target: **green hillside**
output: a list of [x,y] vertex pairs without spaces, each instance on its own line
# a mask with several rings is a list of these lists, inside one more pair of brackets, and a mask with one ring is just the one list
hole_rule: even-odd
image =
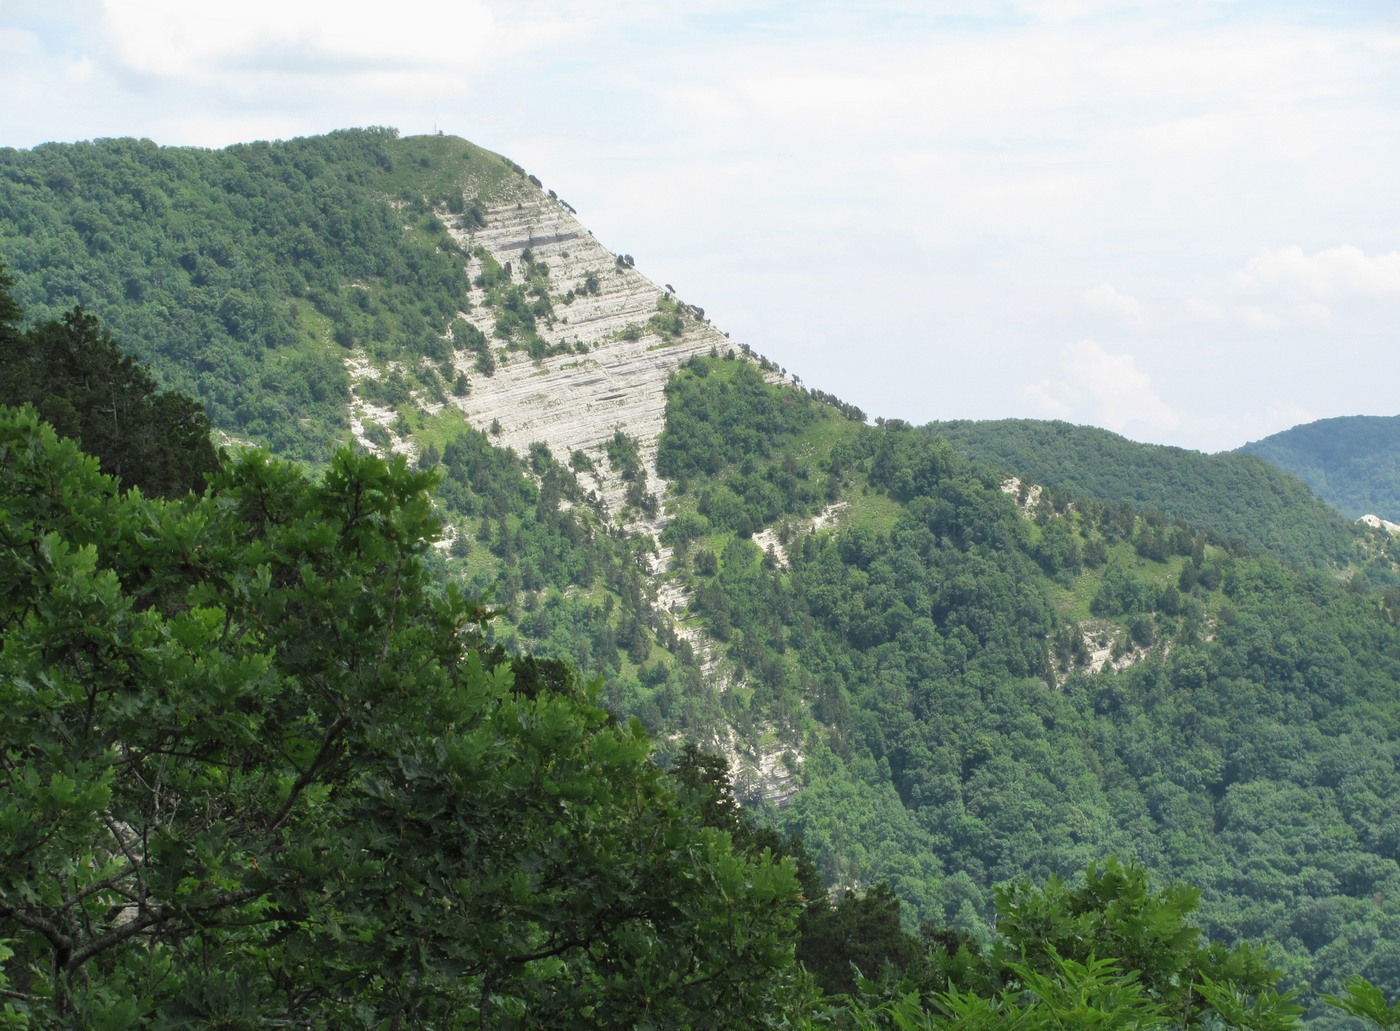
[[[1043,495],[1027,509],[1002,488],[1002,474],[970,463],[945,439],[899,426],[863,427],[776,387],[762,388],[743,365],[695,362],[672,388],[661,457],[687,480],[673,528],[684,526],[696,607],[749,676],[748,704],[761,703],[780,735],[808,707],[802,791],[776,818],[802,836],[836,884],[887,879],[924,916],[974,934],[985,932],[987,888],[1010,877],[1072,871],[1094,855],[1116,852],[1203,887],[1205,926],[1225,938],[1269,939],[1296,984],[1335,986],[1337,960],[1400,984],[1391,938],[1400,931],[1400,854],[1388,838],[1400,751],[1400,644],[1395,603],[1269,556],[1213,544],[1211,535],[1119,503]],[[687,427],[719,424],[730,412],[764,438],[728,456]],[[743,535],[755,522],[777,526],[783,552],[766,553]],[[810,514],[831,498],[843,503],[835,529],[807,532]],[[1120,670],[1088,673],[1094,651]]]
[[[218,150],[160,147],[148,140],[118,139],[0,151],[0,252],[16,278],[15,299],[33,320],[56,318],[77,304],[100,317],[112,333],[147,360],[166,385],[201,399],[216,427],[300,458],[323,460],[347,432],[345,407],[351,385],[342,360],[350,348],[363,348],[380,360],[410,356],[440,362],[452,353],[443,335],[467,299],[462,256],[430,206],[437,203],[469,220],[473,210],[463,196],[488,198],[523,178],[503,159],[450,136],[399,139],[393,130],[367,129],[274,143],[255,143]],[[417,361],[407,363],[413,376],[430,377]]]
[[107,140],[0,151],[0,257],[14,279],[13,295],[30,323],[59,322],[75,304],[98,316],[105,332],[147,363],[159,382],[201,399],[214,426],[235,441],[263,444],[281,456],[317,465],[349,439],[347,356],[363,356],[385,372],[354,385],[363,398],[399,411],[396,433],[412,434],[426,465],[441,469],[436,499],[448,523],[449,545],[431,556],[439,573],[508,613],[493,634],[511,648],[526,644],[582,669],[607,674],[607,702],[614,712],[641,715],[653,731],[667,725],[712,740],[725,718],[692,653],[657,612],[640,566],[647,542],[619,537],[577,482],[585,456],[553,455],[540,445],[521,455],[495,447],[484,429],[470,427],[450,405],[432,414],[413,395],[430,402],[458,388],[445,363],[486,341],[455,317],[468,306],[462,254],[434,210],[466,226],[480,223],[480,204],[531,187],[519,166],[455,137],[399,137],[393,129],[356,129],[317,137],[209,150],[161,147],[147,140]]
[[[0,1014],[5,1027],[275,1026],[835,1028],[930,1027],[1078,1026],[1294,1028],[1298,1011],[1260,949],[1206,941],[1191,919],[1201,896],[1188,885],[1153,886],[1141,866],[1090,862],[1083,883],[999,886],[996,933],[981,936],[928,924],[917,938],[900,927],[900,901],[883,885],[831,895],[799,839],[760,826],[736,805],[725,761],[686,745],[663,774],[645,732],[600,708],[600,682],[582,683],[566,664],[505,653],[482,636],[489,615],[472,596],[442,584],[427,557],[443,526],[428,491],[439,475],[342,448],[316,478],[259,450],[215,455],[189,400],[159,392],[140,366],[116,355],[89,316],[21,329],[0,269],[0,389],[36,393],[45,411],[72,417],[96,458],[54,433],[32,405],[0,408],[0,578],[0,698],[8,715],[0,739]],[[750,366],[730,361],[677,381],[672,437],[698,412],[757,417],[752,454],[835,426],[809,400],[770,391]],[[108,402],[119,413],[154,413],[161,426],[187,425],[195,435],[100,432]],[[1379,990],[1354,978],[1337,1005],[1388,1027],[1391,1015]],[[718,472],[712,440],[696,449],[669,441],[668,461]],[[768,474],[731,492],[741,509]],[[808,476],[799,462],[783,462],[789,488]]]
[[[356,130],[320,138],[198,152],[127,140],[0,152],[0,249],[34,338],[60,340],[63,313],[82,303],[119,344],[148,359],[158,381],[197,395],[216,428],[318,470],[348,437],[346,356],[364,354],[385,373],[364,382],[412,434],[444,531],[439,548],[420,542],[406,566],[430,594],[447,583],[500,614],[481,644],[563,661],[597,683],[563,722],[611,735],[597,709],[641,719],[664,760],[681,753],[683,739],[762,754],[766,783],[790,782],[797,794],[765,809],[757,773],[734,786],[767,823],[804,839],[823,881],[898,927],[900,908],[874,886],[890,883],[909,929],[927,923],[932,938],[899,947],[923,955],[934,941],[993,944],[1007,919],[999,884],[1073,876],[1110,853],[1201,888],[1200,924],[1220,942],[1273,941],[1272,956],[1325,1022],[1316,992],[1339,991],[1348,972],[1400,986],[1400,632],[1387,543],[1352,528],[1292,478],[1249,456],[1211,456],[1133,444],[1111,434],[1037,422],[869,426],[832,398],[767,381],[764,368],[735,354],[693,359],[670,380],[655,469],[670,482],[659,545],[672,551],[664,607],[651,536],[625,530],[580,485],[589,464],[608,463],[629,480],[641,445],[621,432],[596,454],[504,451],[454,411],[403,400],[453,389],[443,365],[466,362],[451,322],[465,303],[463,260],[439,216],[471,221],[479,198],[525,185],[512,164],[452,138],[397,139],[390,130]],[[102,501],[103,516],[140,540],[140,510]],[[554,967],[513,991],[565,992],[569,978]],[[147,557],[155,583],[204,574]],[[530,300],[519,290],[498,302],[524,319]],[[405,495],[410,502],[428,484],[402,468]],[[225,578],[257,581],[235,553]],[[849,943],[828,968],[849,979]],[[624,974],[590,967],[594,987]],[[319,530],[284,547],[319,548]],[[253,614],[275,632],[274,607]],[[385,891],[409,891],[404,871]]]
[[[97,462],[41,422],[33,408],[0,408],[0,574],[0,697],[7,715],[0,737],[0,1023],[9,1028],[256,1027],[418,1028],[689,1027],[833,1029],[977,1027],[1295,1028],[1298,1009],[1259,950],[1205,941],[1191,917],[1200,896],[1187,885],[1154,886],[1139,866],[1091,863],[1082,884],[1010,885],[998,891],[999,927],[988,942],[936,928],[917,938],[899,929],[899,902],[883,887],[831,900],[798,842],[759,827],[735,806],[724,763],[687,747],[665,774],[638,724],[621,725],[563,665],[503,656],[480,636],[486,615],[470,597],[437,588],[422,554],[438,531],[425,473],[343,449],[316,479],[257,450],[219,463],[206,492],[156,500],[98,471]],[[1336,1005],[1388,1027],[1393,1016],[1380,990],[1354,978]],[[13,337],[0,274],[0,344]],[[124,466],[123,442],[105,442],[104,459]]]
[[1298,426],[1243,446],[1238,451],[1255,455],[1295,476],[1308,485],[1316,495],[1331,504],[1350,519],[1372,513],[1393,522],[1400,522],[1400,416],[1356,416],[1326,419]]
[[1357,545],[1366,535],[1340,517],[1295,478],[1249,455],[1225,453],[1211,455],[1179,448],[1137,443],[1103,429],[1055,421],[1015,420],[930,422],[923,430],[944,439],[969,459],[1075,496],[1085,496],[1158,512],[1212,534],[1222,542],[1234,540],[1303,568],[1335,568],[1366,560],[1366,552]]

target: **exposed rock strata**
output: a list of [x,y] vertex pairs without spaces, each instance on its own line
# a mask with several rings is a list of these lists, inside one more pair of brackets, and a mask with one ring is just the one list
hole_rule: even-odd
[[[692,356],[733,347],[710,323],[689,316],[679,338],[661,336],[645,327],[669,293],[632,268],[625,267],[555,200],[536,194],[497,202],[486,209],[486,227],[453,233],[467,247],[483,247],[503,266],[510,261],[514,280],[521,281],[525,249],[549,267],[555,320],[539,319],[538,333],[549,345],[570,344],[572,352],[537,361],[493,338],[497,313],[484,305],[484,290],[472,290],[473,309],[463,315],[485,334],[496,350],[498,369],[489,377],[473,373],[469,354],[459,360],[472,385],[468,396],[454,400],[472,424],[482,429],[498,425],[497,443],[524,453],[532,443],[542,440],[561,461],[580,448],[594,458],[600,472],[600,494],[612,513],[621,512],[625,485],[595,459],[617,429],[638,440],[650,491],[661,498],[666,488],[655,469],[656,445],[664,420],[665,383],[674,370]],[[584,284],[590,272],[597,278],[598,292],[588,293]],[[474,278],[480,267],[474,260],[466,271]]]
[[[482,247],[504,269],[509,262],[511,281],[525,285],[525,253],[548,266],[553,318],[536,317],[536,331],[549,348],[567,351],[537,361],[495,336],[497,312],[486,303],[486,289],[472,287],[469,310],[460,314],[487,337],[497,364],[493,376],[476,372],[474,352],[458,349],[455,368],[469,377],[469,394],[449,399],[475,428],[490,433],[495,443],[524,455],[537,441],[546,444],[556,459],[567,464],[573,451],[582,450],[592,459],[596,474],[580,474],[580,484],[595,491],[608,513],[631,533],[646,533],[657,543],[652,567],[658,608],[672,619],[677,635],[691,643],[705,676],[722,691],[730,687],[721,648],[686,617],[691,601],[679,583],[667,576],[672,552],[658,543],[667,519],[663,512],[649,519],[626,509],[626,483],[610,469],[604,450],[618,429],[636,441],[650,493],[664,501],[667,484],[656,472],[657,444],[664,422],[665,384],[674,371],[692,356],[742,351],[691,307],[679,305],[683,328],[679,336],[663,335],[648,326],[663,300],[679,300],[602,246],[568,210],[522,180],[518,191],[483,203],[485,225],[474,229],[448,229],[468,252]],[[717,744],[728,757],[748,799],[783,804],[797,791],[801,754],[768,734],[761,742],[742,744],[732,731]],[[352,431],[365,444],[365,425],[376,422],[390,431],[394,450],[412,453],[412,442],[391,432],[395,413],[356,399],[351,410]],[[381,375],[362,355],[349,360],[352,379]],[[463,272],[473,282],[486,264],[473,256]]]

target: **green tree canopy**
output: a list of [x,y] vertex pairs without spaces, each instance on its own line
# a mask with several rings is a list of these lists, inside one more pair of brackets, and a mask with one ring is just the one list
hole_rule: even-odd
[[0,937],[12,951],[0,970],[37,1026],[130,1026],[155,1021],[249,1026],[269,1021],[340,1027],[417,1026],[758,1026],[781,1009],[797,892],[791,864],[735,853],[728,833],[708,828],[649,757],[651,744],[636,724],[620,725],[597,704],[597,686],[537,675],[532,693],[516,692],[509,663],[486,667],[480,641],[485,612],[454,590],[435,591],[423,555],[437,529],[425,473],[342,451],[319,481],[255,451],[216,475],[207,494],[166,501],[116,492],[114,481],[28,409],[0,416],[0,708]]
[[178,393],[161,391],[145,368],[121,350],[94,317],[77,308],[61,318],[24,330],[19,325],[20,311],[10,295],[11,280],[0,265],[0,405],[34,404],[45,420],[99,459],[103,471],[118,478],[124,487],[139,486],[145,493],[166,497],[204,488],[205,478],[218,467],[218,457],[210,439],[210,424],[200,404]]

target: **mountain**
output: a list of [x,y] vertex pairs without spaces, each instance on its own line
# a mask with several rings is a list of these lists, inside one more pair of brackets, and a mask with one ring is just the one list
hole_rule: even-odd
[[81,303],[163,381],[198,396],[228,443],[256,442],[312,466],[344,439],[435,471],[444,538],[427,558],[435,575],[500,610],[494,639],[601,677],[600,698],[614,714],[638,716],[669,754],[689,739],[730,757],[741,798],[774,825],[802,835],[828,885],[859,888],[888,880],[914,920],[988,936],[994,885],[1071,873],[1112,852],[1201,886],[1203,926],[1224,940],[1272,938],[1293,985],[1336,992],[1345,971],[1400,984],[1392,943],[1400,934],[1400,595],[1371,588],[1394,568],[1390,540],[1347,525],[1291,478],[1248,456],[1197,456],[1041,424],[1007,425],[984,436],[1010,451],[979,453],[975,433],[877,423],[830,395],[797,387],[776,367],[716,330],[705,313],[594,240],[566,203],[507,160],[450,137],[399,138],[391,130],[352,130],[317,138],[201,151],[123,140],[0,151],[0,251],[30,319],[50,319]]
[[1364,558],[1363,546],[1370,536],[1349,525],[1291,475],[1249,455],[1229,453],[1210,455],[1181,448],[1137,443],[1103,429],[1054,421],[1011,419],[1006,420],[933,422],[924,431],[943,438],[971,459],[1070,494],[1121,503],[1162,514],[1214,534],[1220,541],[1238,541],[1252,549],[1275,555],[1303,568],[1338,568]]
[[1252,454],[1301,479],[1318,496],[1352,519],[1371,514],[1392,522],[1400,522],[1400,416],[1349,416],[1322,420],[1300,425],[1243,446],[1240,453]]
[[[1133,1011],[1176,1026],[1207,1026],[1217,1012],[1293,1010],[1270,991],[1282,974],[1247,946],[1205,945],[1189,919],[1198,898],[1184,886],[1150,889],[1145,870],[1113,860],[1087,868],[1083,887],[1022,885],[997,894],[997,937],[985,944],[946,929],[917,938],[900,928],[900,901],[884,885],[832,899],[799,841],[762,827],[734,803],[727,762],[685,746],[664,775],[652,759],[652,739],[598,707],[599,682],[585,685],[562,663],[504,654],[480,638],[488,615],[473,598],[435,585],[424,549],[435,529],[430,473],[342,447],[318,477],[254,449],[220,459],[202,426],[205,461],[189,462],[190,436],[168,431],[193,416],[194,402],[164,394],[83,315],[22,330],[0,269],[0,402],[0,448],[6,589],[0,614],[0,692],[6,712],[0,846],[0,985],[7,1024],[84,1027],[151,1021],[444,1026],[612,1026],[872,1027],[890,986],[858,989],[853,969],[901,972],[902,1017],[924,1006],[1022,1014],[1028,1027],[1054,1021],[1053,1005],[1023,989],[1017,959],[1075,986],[1077,1012]],[[42,413],[72,418],[92,457],[39,421]],[[1379,1017],[1376,989],[1356,981],[1348,1000]],[[687,446],[671,459],[709,458]]]
[[712,327],[702,310],[639,274],[630,256],[602,248],[564,201],[511,161],[449,135],[401,138],[391,129],[365,129],[212,151],[124,139],[0,151],[0,254],[15,278],[14,297],[31,320],[56,319],[76,304],[93,313],[168,386],[197,396],[227,441],[264,444],[280,455],[315,463],[343,438],[440,468],[444,573],[513,615],[497,633],[607,676],[611,707],[725,747],[755,793],[776,797],[790,791],[792,776],[760,738],[739,741],[727,729],[712,643],[704,631],[669,616],[687,600],[658,576],[669,555],[657,538],[664,482],[654,469],[669,373],[696,354],[734,354],[776,381],[779,370]]

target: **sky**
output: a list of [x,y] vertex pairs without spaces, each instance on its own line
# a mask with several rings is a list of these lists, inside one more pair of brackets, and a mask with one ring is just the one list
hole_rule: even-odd
[[1216,452],[1319,417],[1400,414],[1400,4],[1395,0],[768,0],[512,0],[238,0],[0,0],[0,147],[128,135],[206,148],[370,125],[459,135],[514,159],[569,201],[598,239],[772,361],[875,416],[911,421],[1039,416],[1101,426],[1135,439]]

